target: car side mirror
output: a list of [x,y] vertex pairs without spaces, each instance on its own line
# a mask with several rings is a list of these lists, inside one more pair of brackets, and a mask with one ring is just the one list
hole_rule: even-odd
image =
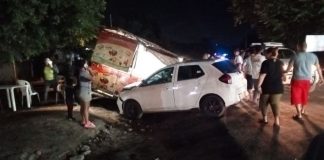
[[139,85],[142,86],[146,86],[147,84],[146,80],[142,80],[141,84]]

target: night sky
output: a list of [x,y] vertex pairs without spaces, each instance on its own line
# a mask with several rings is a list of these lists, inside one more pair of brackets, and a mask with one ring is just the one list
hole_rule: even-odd
[[[116,27],[120,27],[131,32],[132,32],[132,29],[118,23],[120,18],[135,15],[149,16],[158,27],[159,32],[159,40],[169,41],[170,42],[180,44],[199,44],[205,47],[199,47],[198,52],[202,52],[207,51],[212,52],[218,50],[223,50],[229,52],[235,48],[240,47],[244,47],[246,34],[250,35],[255,33],[246,25],[234,27],[233,17],[228,8],[230,4],[230,0],[204,0],[200,1],[190,0],[158,0],[154,1],[150,0],[111,0],[107,2],[108,7],[107,14],[111,14],[113,26]],[[247,41],[253,41],[250,37]],[[140,31],[137,35],[142,36]]]

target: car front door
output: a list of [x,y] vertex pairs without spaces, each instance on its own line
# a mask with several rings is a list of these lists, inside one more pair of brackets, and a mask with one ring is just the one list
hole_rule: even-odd
[[154,74],[145,80],[139,89],[140,89],[140,92],[138,92],[140,96],[141,100],[140,99],[142,109],[144,110],[153,112],[154,111],[173,110],[175,105],[174,104],[173,87],[173,83],[174,67],[169,67],[171,68],[166,68],[159,71]]
[[177,74],[177,80],[174,84],[174,89],[175,103],[176,107],[180,110],[184,109],[188,109],[194,107],[198,97],[200,94],[202,85],[204,80],[203,77],[205,74],[201,67],[198,65],[186,65],[184,66],[179,66],[179,68]]

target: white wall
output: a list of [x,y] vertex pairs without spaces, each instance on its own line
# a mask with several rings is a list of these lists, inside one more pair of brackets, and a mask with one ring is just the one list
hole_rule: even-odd
[[306,51],[310,52],[314,52],[318,51],[316,52],[324,51],[324,35],[307,35],[306,38],[307,47]]

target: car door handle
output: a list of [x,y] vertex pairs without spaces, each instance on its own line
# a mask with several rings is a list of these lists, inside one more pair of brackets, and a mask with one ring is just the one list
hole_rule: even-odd
[[170,86],[165,88],[168,90],[174,90],[180,88],[177,86]]

